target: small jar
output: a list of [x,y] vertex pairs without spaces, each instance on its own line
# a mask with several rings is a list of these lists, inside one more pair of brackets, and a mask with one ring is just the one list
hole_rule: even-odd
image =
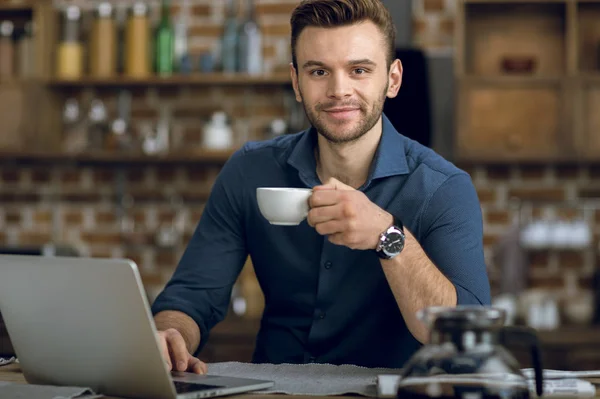
[[113,15],[113,6],[108,2],[102,2],[96,7],[95,14],[95,18],[93,23],[90,47],[90,73],[92,77],[102,78],[111,77],[116,74],[117,60],[117,30],[115,21]]
[[83,46],[80,39],[80,29],[81,11],[79,7],[73,5],[66,8],[63,15],[63,28],[62,37],[58,47],[57,56],[57,63],[56,74],[58,78],[65,79],[80,79],[83,74]]
[[0,22],[0,80],[9,79],[14,77],[15,51],[13,39],[14,25],[12,21],[5,20],[5,21]]
[[125,74],[130,77],[135,78],[146,78],[151,74],[150,61],[150,48],[151,44],[150,29],[150,21],[148,15],[148,6],[143,1],[138,1],[132,7],[127,21],[126,30],[125,61]]

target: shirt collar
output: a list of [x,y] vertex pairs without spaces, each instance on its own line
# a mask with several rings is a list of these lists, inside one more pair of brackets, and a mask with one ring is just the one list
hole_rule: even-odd
[[[385,114],[382,117],[383,132],[375,155],[367,185],[374,179],[375,179],[410,173],[406,158],[405,151],[405,138],[399,134]],[[303,133],[290,154],[287,163],[299,171],[301,179],[310,187],[321,184],[316,173],[316,165],[314,149],[317,142],[317,133],[316,128],[312,127],[303,132]]]

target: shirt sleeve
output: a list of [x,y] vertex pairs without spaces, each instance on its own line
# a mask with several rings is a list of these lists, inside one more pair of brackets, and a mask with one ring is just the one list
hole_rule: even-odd
[[244,234],[243,219],[243,210],[245,198],[243,181],[241,174],[242,167],[241,163],[243,155],[240,150],[232,156],[219,173],[197,227],[172,277],[155,301],[152,307],[153,315],[166,310],[175,310],[187,314],[198,324],[201,334],[201,341],[197,353],[201,350],[206,343],[211,328],[224,319],[228,310],[232,288],[244,264],[248,254]]
[[421,221],[421,226],[423,233],[421,244],[424,250],[431,260],[454,285],[457,292],[457,305],[487,305],[491,304],[490,286],[486,268],[483,247],[483,225],[480,204],[476,191],[468,174],[462,173],[449,177],[435,192],[427,205]]

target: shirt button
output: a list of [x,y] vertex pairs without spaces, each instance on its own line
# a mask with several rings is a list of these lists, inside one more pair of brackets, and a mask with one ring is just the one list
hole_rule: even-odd
[[321,320],[322,320],[326,317],[326,313],[325,312],[321,312],[318,314],[318,318]]
[[312,356],[310,358],[309,356],[309,361],[310,363],[314,363],[316,361],[316,357]]
[[332,262],[330,261],[326,261],[324,265],[325,269],[329,270],[329,268],[330,270],[332,266]]

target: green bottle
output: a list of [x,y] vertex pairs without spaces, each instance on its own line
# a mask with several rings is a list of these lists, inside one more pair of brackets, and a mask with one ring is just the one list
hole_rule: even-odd
[[156,33],[156,71],[159,76],[169,76],[173,73],[174,65],[174,31],[170,17],[170,0],[162,0],[162,9],[161,20]]

